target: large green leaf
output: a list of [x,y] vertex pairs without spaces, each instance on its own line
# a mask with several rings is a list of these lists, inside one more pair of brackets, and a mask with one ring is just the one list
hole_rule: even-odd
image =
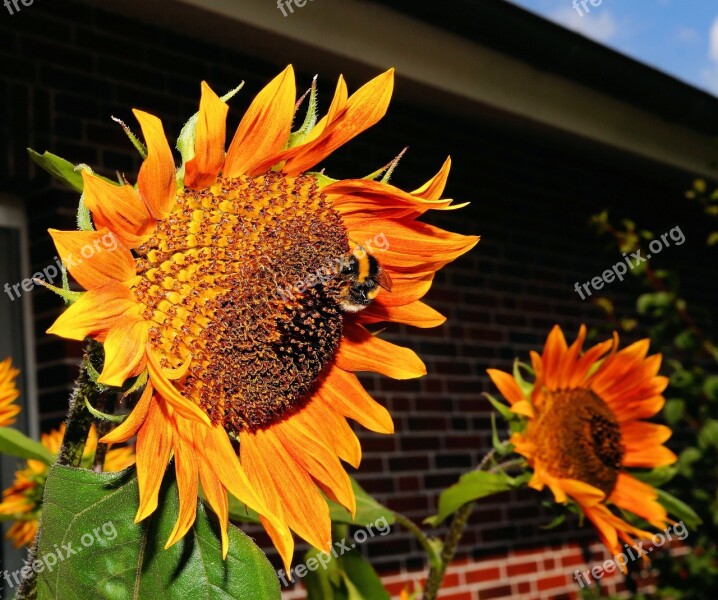
[[462,506],[468,503],[493,494],[516,488],[517,481],[503,473],[492,473],[484,471],[473,471],[462,476],[459,481],[442,492],[439,499],[438,514],[427,518],[424,522],[432,526],[437,526]]
[[49,465],[56,461],[56,457],[47,448],[38,442],[28,437],[18,430],[10,427],[0,427],[0,454],[3,454],[25,459],[32,459],[41,461]]
[[189,598],[265,600],[281,598],[276,574],[260,549],[237,528],[229,526],[229,555],[223,560],[216,521],[209,517],[202,503],[198,502],[196,523],[184,538],[169,549],[163,548],[173,529],[179,510],[177,485],[168,474],[160,492],[158,508],[152,516],[138,524],[133,523],[138,504],[138,486],[134,468],[118,473],[100,473],[54,465],[47,480],[44,499],[41,536],[38,555],[43,563],[38,575],[38,596],[40,600],[77,598],[118,600],[135,599],[185,599]]

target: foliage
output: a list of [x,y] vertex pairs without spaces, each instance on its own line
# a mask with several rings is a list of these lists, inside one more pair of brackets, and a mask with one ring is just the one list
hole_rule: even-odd
[[[682,296],[680,279],[675,272],[654,267],[655,259],[646,261],[630,272],[635,276],[630,283],[637,298],[634,311],[625,314],[616,308],[611,300],[603,297],[595,302],[605,313],[610,327],[626,334],[638,328],[647,330],[654,346],[665,354],[665,364],[670,368],[664,418],[674,431],[674,447],[682,449],[676,464],[646,475],[648,479],[658,477],[668,492],[693,509],[702,521],[702,526],[684,540],[692,550],[677,557],[665,551],[652,556],[652,564],[658,571],[657,591],[651,597],[678,600],[699,600],[710,596],[718,587],[718,413],[718,353],[710,331],[715,315],[690,303]],[[591,219],[599,233],[610,235],[621,252],[634,252],[640,249],[647,256],[644,245],[655,236],[627,219],[617,226],[611,223],[606,212]],[[686,195],[702,207],[708,219],[714,221],[718,215],[718,190],[709,193],[705,182],[698,180]],[[714,230],[705,241],[709,247],[718,242],[718,232]],[[674,510],[677,506],[674,499],[667,499]]]

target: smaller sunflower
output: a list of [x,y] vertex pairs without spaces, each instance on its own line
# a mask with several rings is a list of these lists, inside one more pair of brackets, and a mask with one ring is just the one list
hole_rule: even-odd
[[619,340],[617,335],[582,352],[587,329],[583,325],[575,342],[569,348],[560,327],[555,326],[549,335],[542,354],[532,352],[531,357],[536,379],[532,390],[525,394],[515,376],[489,368],[488,373],[515,413],[528,417],[525,432],[514,433],[511,439],[517,452],[527,458],[534,471],[530,486],[538,491],[548,485],[558,503],[574,501],[596,528],[602,541],[612,553],[619,554],[621,546],[619,539],[634,544],[634,538],[649,539],[652,534],[631,525],[612,512],[611,505],[639,516],[657,529],[665,529],[670,522],[654,488],[638,480],[625,470],[630,467],[653,468],[668,465],[677,460],[677,456],[663,445],[673,432],[667,426],[641,421],[657,414],[666,402],[662,394],[668,383],[667,377],[658,376],[662,355],[647,356],[650,340],[644,339],[618,351]]
[[[11,516],[15,521],[8,530],[7,537],[12,540],[16,549],[30,545],[34,539],[37,531],[45,483],[49,472],[49,466],[38,460],[28,460],[24,468],[16,472],[14,481],[12,486],[3,491],[3,499],[0,505],[0,515]],[[119,471],[135,463],[134,450],[131,446],[108,450],[104,464],[104,471]],[[64,423],[59,428],[41,436],[41,443],[53,454],[58,455],[66,427]],[[81,466],[85,468],[91,468],[93,463],[98,441],[98,437],[94,426],[91,427],[83,455]]]
[[14,400],[19,396],[19,392],[16,387],[15,380],[20,371],[12,367],[11,357],[0,362],[0,427],[4,427],[12,425],[15,421],[15,417],[21,410],[19,406],[14,404]]

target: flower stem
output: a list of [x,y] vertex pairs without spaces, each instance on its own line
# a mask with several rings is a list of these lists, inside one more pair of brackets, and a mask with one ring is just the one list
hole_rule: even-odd
[[[454,557],[470,516],[477,502],[469,502],[455,512],[444,540],[440,560],[437,565],[431,565],[424,592],[423,600],[435,600],[443,581],[447,569]],[[494,464],[494,458],[497,452],[493,448],[483,458],[477,466],[475,470],[492,472],[505,471],[525,463],[523,457]]]
[[429,539],[419,527],[407,517],[400,513],[394,512],[396,523],[402,526],[414,535],[417,539],[427,555],[432,556],[435,552],[430,543]]
[[[56,464],[75,467],[80,466],[86,442],[92,423],[92,417],[85,404],[86,398],[92,405],[101,393],[97,386],[92,380],[88,371],[88,363],[92,365],[100,364],[102,358],[101,347],[98,343],[90,341],[86,347],[78,378],[70,398],[68,415],[65,422],[65,432]],[[34,600],[38,597],[36,584],[37,572],[32,568],[29,575],[23,578],[18,588],[16,600]],[[39,528],[32,546],[28,553],[25,565],[32,565],[38,556],[39,539],[42,531],[42,515]]]

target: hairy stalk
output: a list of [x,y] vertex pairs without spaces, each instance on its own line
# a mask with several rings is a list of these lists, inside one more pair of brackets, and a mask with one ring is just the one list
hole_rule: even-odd
[[[101,345],[91,340],[86,347],[78,378],[70,397],[68,415],[65,422],[66,428],[56,464],[75,467],[79,467],[92,422],[92,418],[84,403],[86,398],[92,405],[100,398],[101,392],[93,381],[88,371],[88,365],[97,365],[102,363]],[[35,600],[37,596],[37,572],[32,568],[27,576],[23,576],[15,600]],[[38,556],[39,539],[42,531],[42,515],[38,531],[25,564],[31,566]]]
[[406,516],[400,513],[394,512],[396,523],[405,528],[415,536],[428,556],[432,556],[435,552],[428,538],[418,526]]

